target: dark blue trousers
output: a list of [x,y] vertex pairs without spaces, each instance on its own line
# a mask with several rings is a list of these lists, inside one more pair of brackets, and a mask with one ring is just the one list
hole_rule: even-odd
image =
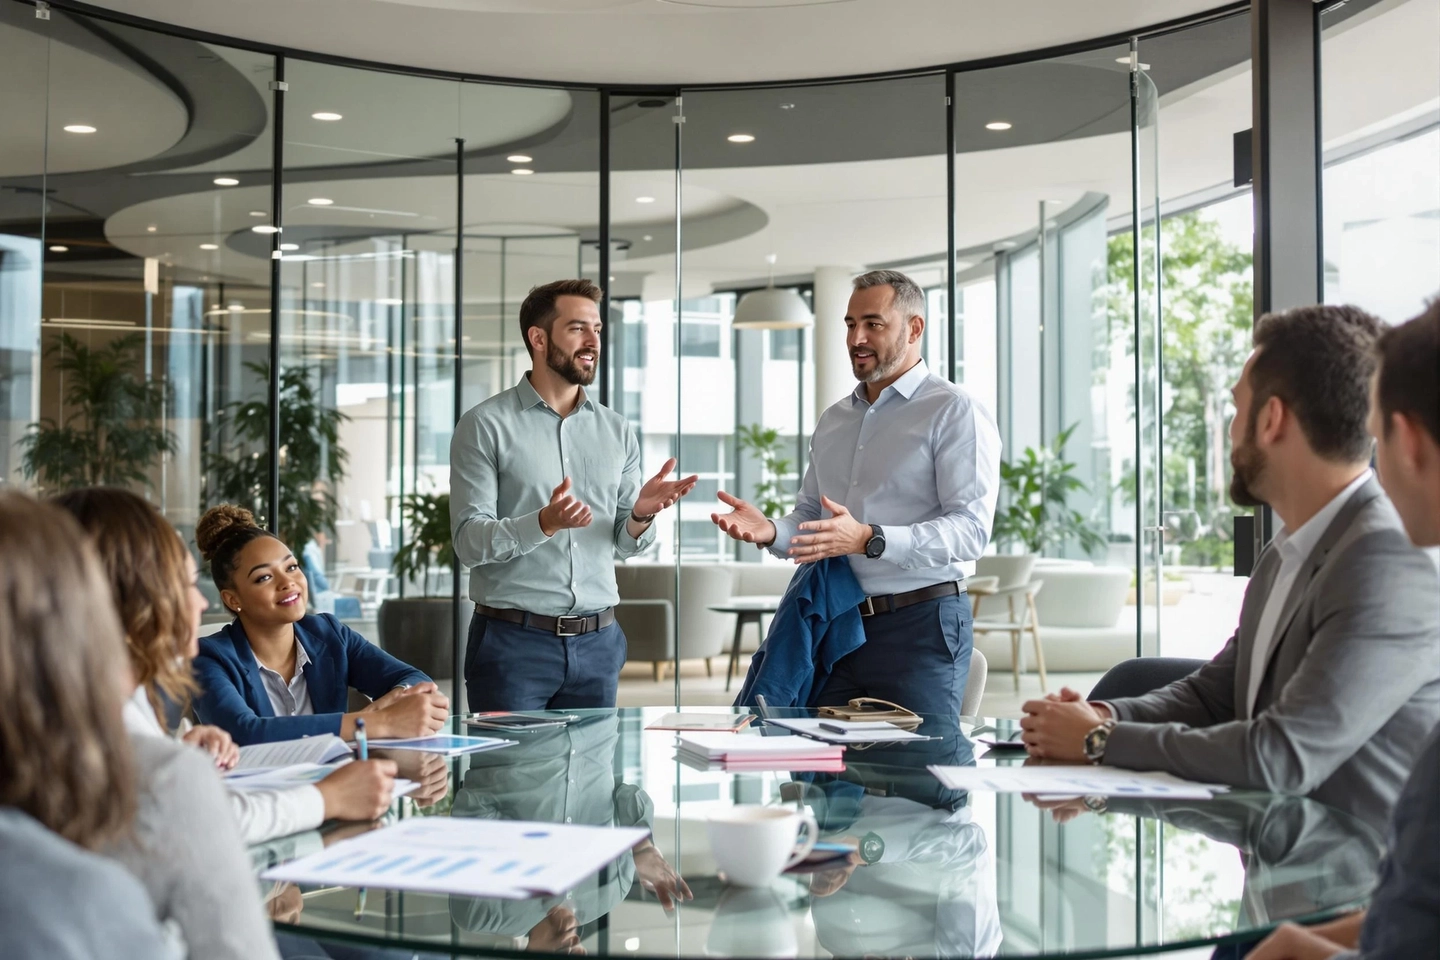
[[973,617],[968,594],[922,602],[893,612],[864,618],[865,644],[839,660],[816,701],[817,706],[842,705],[857,697],[873,697],[893,702],[918,713],[943,716],[953,720],[960,715],[973,646]]
[[464,667],[468,704],[470,711],[517,711],[551,709],[610,708],[615,707],[619,673],[626,659],[627,641],[618,623],[574,637],[560,637],[549,631],[475,614],[470,625]]

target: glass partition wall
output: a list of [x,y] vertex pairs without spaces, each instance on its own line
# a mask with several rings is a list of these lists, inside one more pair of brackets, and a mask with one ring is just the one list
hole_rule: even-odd
[[[630,420],[649,477],[671,456],[701,485],[661,520],[654,548],[617,566],[631,661],[622,672],[621,703],[729,703],[768,619],[746,620],[735,677],[728,676],[737,616],[714,609],[737,597],[777,597],[791,572],[782,561],[722,537],[710,521],[719,489],[788,510],[808,458],[808,440],[819,413],[853,388],[841,323],[853,275],[882,266],[907,271],[929,291],[925,360],[996,413],[1011,466],[1042,472],[1066,465],[1080,486],[1025,504],[1016,481],[1002,495],[993,553],[1039,555],[1047,586],[1036,596],[1049,669],[1079,687],[1129,655],[1210,656],[1232,627],[1244,581],[1231,577],[1227,393],[1249,345],[1249,194],[1232,183],[1230,140],[1249,126],[1248,18],[1210,19],[1170,33],[1001,66],[862,81],[718,89],[612,90],[411,76],[209,43],[7,2],[0,5],[5,141],[0,147],[0,416],[5,484],[44,492],[89,482],[120,482],[154,500],[188,537],[201,509],[222,499],[246,503],[309,557],[315,605],[458,688],[468,589],[426,538],[449,490],[449,439],[456,414],[515,384],[531,364],[517,325],[518,306],[533,285],[578,274],[607,288],[604,358],[591,394]],[[1397,315],[1414,310],[1428,281],[1365,287],[1374,231],[1409,257],[1428,242],[1430,113],[1440,81],[1425,75],[1379,119],[1378,98],[1327,94],[1326,240],[1331,292]],[[1391,32],[1420,37],[1437,0],[1324,14],[1327,92]],[[1005,694],[1012,653],[1002,633],[977,637]],[[788,303],[784,317],[754,316],[755,295],[773,286]],[[1028,644],[1014,705],[1040,689]],[[85,390],[104,367],[118,388],[99,407]],[[271,401],[278,403],[279,446],[270,439]],[[1027,525],[1024,507],[1039,507],[1047,523]],[[271,510],[272,452],[281,496]]]

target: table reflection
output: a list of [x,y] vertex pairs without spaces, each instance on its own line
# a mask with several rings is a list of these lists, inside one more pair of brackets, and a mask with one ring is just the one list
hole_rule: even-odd
[[[509,748],[447,760],[427,755],[396,756],[421,789],[397,803],[390,817],[453,816],[651,829],[653,835],[563,896],[517,901],[371,889],[366,913],[356,917],[356,890],[268,887],[271,914],[286,941],[320,956],[434,953],[447,956],[566,955],[573,953],[644,958],[879,957],[948,958],[1011,956],[1126,956],[1257,931],[1279,920],[1331,914],[1364,900],[1374,881],[1382,840],[1370,826],[1314,801],[1255,793],[1229,793],[1207,801],[1112,801],[1103,813],[1063,801],[1041,810],[1018,795],[970,794],[945,787],[927,768],[1012,762],[972,744],[970,727],[928,718],[919,731],[937,739],[848,750],[840,774],[697,769],[676,760],[673,734],[642,730],[666,709],[583,710],[569,726],[487,733],[514,741]],[[704,825],[710,813],[738,803],[803,804],[814,813],[822,839],[853,844],[861,853],[819,872],[782,876],[768,890],[730,887],[717,874]],[[366,825],[345,825],[257,847],[256,870],[306,853]],[[736,735],[783,735],[776,727]],[[451,732],[470,733],[457,718]]]

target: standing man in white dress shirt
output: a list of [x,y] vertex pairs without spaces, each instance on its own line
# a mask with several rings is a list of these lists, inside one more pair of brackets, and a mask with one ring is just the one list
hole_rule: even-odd
[[961,563],[978,559],[988,545],[999,483],[1000,438],[992,416],[965,389],[930,372],[921,357],[925,303],[924,291],[904,273],[879,269],[857,277],[845,318],[848,348],[858,387],[823,412],[812,435],[809,463],[794,512],[778,520],[767,519],[757,508],[722,491],[718,497],[733,510],[711,517],[729,536],[767,548],[776,556],[804,563],[846,555],[867,599],[861,605],[866,642],[837,662],[819,696],[819,705],[840,705],[855,697],[878,697],[922,713],[959,716],[973,644],[972,615]]
[[1432,559],[1414,547],[1369,466],[1372,444],[1367,428],[1369,381],[1375,369],[1374,346],[1383,322],[1357,308],[1329,305],[1298,308],[1260,318],[1254,334],[1255,347],[1234,390],[1231,499],[1242,506],[1270,505],[1284,526],[1256,561],[1236,631],[1222,651],[1194,674],[1144,696],[1087,704],[1073,690],[1024,704],[1023,738],[1033,757],[1167,772],[1193,780],[1313,797],[1381,826],[1431,730],[1440,719],[1440,610],[1434,602],[1438,573]]

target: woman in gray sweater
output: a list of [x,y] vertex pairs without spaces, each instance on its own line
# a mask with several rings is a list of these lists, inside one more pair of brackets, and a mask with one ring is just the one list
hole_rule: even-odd
[[123,704],[134,685],[106,581],[84,536],[66,512],[17,494],[0,494],[0,704],[0,850],[0,921],[6,958],[174,957],[187,955],[208,960],[276,960],[278,953],[222,787],[206,754],[189,746],[156,738],[131,742],[122,723]]

